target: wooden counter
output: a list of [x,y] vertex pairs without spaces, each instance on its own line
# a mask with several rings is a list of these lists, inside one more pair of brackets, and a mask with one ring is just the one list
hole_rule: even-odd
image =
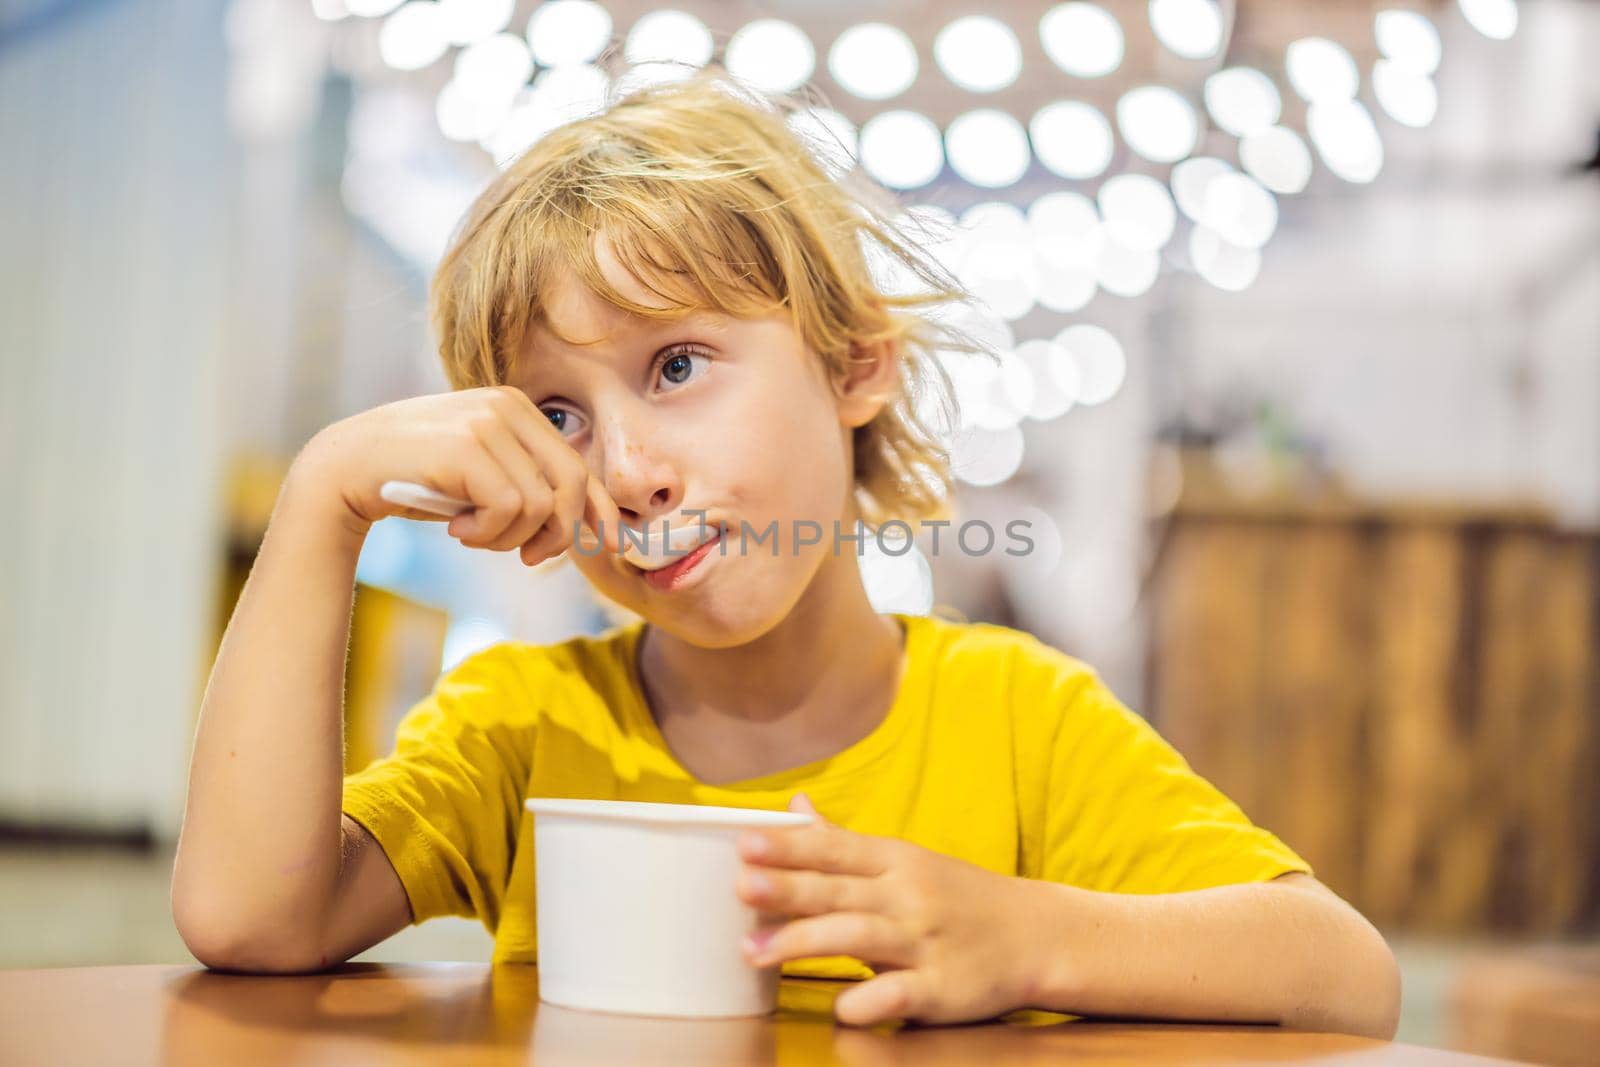
[[348,964],[328,974],[285,977],[233,976],[185,966],[137,966],[0,972],[0,1062],[9,1067],[143,1067],[336,1065],[340,1067],[463,1064],[613,1065],[617,1067],[946,1067],[1008,1067],[1026,1064],[1213,1064],[1294,1061],[1297,1065],[1478,1064],[1501,1062],[1360,1038],[1247,1026],[1144,1025],[1074,1021],[1049,1013],[1017,1013],[1002,1022],[953,1027],[853,1029],[834,1025],[829,1010],[844,982],[784,979],[777,1014],[765,1018],[707,1021],[631,1017],[575,1011],[538,1003],[537,969],[526,965],[438,964]]

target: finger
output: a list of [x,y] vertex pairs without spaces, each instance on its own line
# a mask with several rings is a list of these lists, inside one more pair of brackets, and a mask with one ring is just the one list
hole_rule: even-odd
[[[447,532],[469,547],[483,547],[512,521],[522,508],[522,493],[506,471],[474,436],[461,447],[448,468],[449,478],[432,477],[430,481],[453,495],[463,495],[474,507],[448,520]],[[458,494],[453,483],[458,480],[462,489]]]
[[839,955],[854,956],[876,966],[907,967],[917,963],[917,945],[910,933],[900,924],[881,915],[865,912],[835,912],[827,915],[797,919],[773,930],[762,931],[745,939],[745,952],[753,965],[763,967],[795,959]]
[[556,502],[555,494],[549,479],[537,461],[525,448],[509,426],[499,418],[488,418],[473,427],[475,435],[516,486],[519,496],[517,511],[505,526],[494,534],[481,536],[485,547],[499,552],[520,546],[529,540],[548,522]]
[[453,515],[444,515],[434,512],[407,507],[399,507],[390,513],[392,516],[419,521],[447,523],[457,517]]
[[829,873],[874,876],[885,872],[895,842],[890,839],[859,833],[824,823],[809,826],[748,831],[740,837],[738,845],[741,857],[748,861],[768,866],[804,869]]
[[880,890],[871,879],[854,876],[747,866],[742,869],[736,881],[736,894],[742,902],[764,913],[788,916],[808,916],[837,911],[883,911]]
[[535,566],[549,559],[559,556],[566,548],[572,537],[570,532],[563,533],[553,519],[539,530],[520,550],[523,562],[530,566]]
[[546,523],[524,543],[524,560],[535,554],[541,557],[560,555],[577,539],[579,525],[586,502],[585,494],[588,472],[575,453],[561,457],[559,462],[547,469],[547,480],[551,481],[554,497],[554,507]]
[[[558,480],[564,487],[569,479],[565,474],[570,465],[571,496],[564,500],[560,520],[562,529],[571,535],[576,534],[576,523],[580,520],[597,534],[603,544],[614,552],[620,551],[620,529],[622,524],[618,507],[600,482],[589,473],[583,459],[525,394],[512,386],[499,391],[504,399],[497,401],[511,428],[526,449],[548,470],[561,470],[564,476]],[[560,542],[559,552],[572,543],[570,535],[566,540],[548,539]],[[526,557],[549,549],[548,543],[528,552]]]
[[520,554],[524,563],[533,566],[560,555],[575,543],[581,543],[585,555],[594,555],[600,551],[591,537],[582,531],[581,524],[587,501],[586,490],[589,474],[580,457],[570,451],[554,458],[555,467],[547,477],[554,477],[554,510],[544,525],[522,544]]
[[587,526],[601,536],[605,547],[614,553],[619,553],[621,549],[621,530],[622,522],[618,506],[599,478],[591,476],[586,487],[587,506],[584,515]]
[[[544,470],[556,473],[550,482],[565,494],[560,501],[560,526],[567,539],[551,538],[559,547],[554,551],[562,551],[571,543],[577,521],[592,519],[591,528],[609,538],[616,538],[620,520],[616,507],[607,493],[596,498],[594,482],[582,458],[525,393],[514,387],[507,386],[497,390],[496,403],[516,437]],[[593,525],[601,519],[608,519],[603,525]]]
[[806,793],[801,792],[795,794],[788,803],[787,810],[792,812],[812,815],[819,820],[823,819]]
[[914,970],[896,970],[875,977],[845,991],[834,1001],[834,1015],[842,1023],[855,1026],[870,1026],[892,1020],[912,1018],[923,1010],[921,992],[923,984],[921,972]]

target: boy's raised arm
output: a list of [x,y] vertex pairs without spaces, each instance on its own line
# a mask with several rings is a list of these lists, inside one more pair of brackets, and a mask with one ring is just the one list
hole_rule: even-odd
[[[172,907],[178,930],[197,959],[212,967],[254,971],[308,970],[330,962],[324,937],[332,915],[351,928],[348,903],[336,907],[341,870],[360,875],[367,920],[362,926],[374,943],[406,924],[410,912],[402,886],[374,840],[364,832],[342,833],[340,805],[343,773],[342,698],[355,568],[365,534],[346,524],[330,506],[314,451],[298,458],[281,492],[270,526],[220,647],[204,697],[192,757],[188,801],[173,874]],[[367,947],[345,934],[346,956]]]
[[395,514],[438,520],[383,501],[379,488],[388,480],[413,480],[474,504],[472,510],[449,520],[449,532],[468,547],[505,551],[518,548],[529,566],[564,552],[578,533],[580,520],[615,552],[619,514],[579,456],[525,394],[511,387],[488,387],[399,401],[351,417],[320,431],[296,458],[282,488],[267,533],[224,636],[204,695],[191,764],[188,799],[173,875],[172,906],[178,930],[198,959],[217,968],[259,971],[311,970],[349,957],[408,924],[412,912],[402,884],[375,838],[342,813],[344,675],[356,566],[367,531],[378,519]]

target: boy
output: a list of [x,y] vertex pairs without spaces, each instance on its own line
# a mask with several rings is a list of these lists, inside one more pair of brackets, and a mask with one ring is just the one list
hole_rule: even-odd
[[[280,973],[323,968],[435,914],[476,915],[495,935],[495,962],[536,961],[533,853],[525,796],[563,796],[816,810],[816,825],[747,835],[737,895],[787,924],[743,948],[752,966],[782,964],[786,973],[865,978],[835,1002],[841,1022],[972,1020],[1027,1006],[1090,1014],[1269,1022],[1391,1036],[1399,1003],[1395,962],[1378,932],[1312,877],[1306,863],[1204,781],[1084,665],[1016,630],[874,611],[849,542],[793,536],[803,522],[829,532],[943,515],[951,487],[947,458],[918,411],[947,384],[931,357],[939,327],[919,309],[955,295],[945,276],[874,207],[825,175],[775,111],[704,78],[643,93],[544,138],[482,194],[437,272],[430,300],[453,393],[388,404],[325,428],[298,455],[220,650],[204,700],[173,884],[174,917],[194,954],[209,966]],[[398,511],[377,495],[386,479],[416,480],[477,505],[448,528],[467,547],[518,551],[529,565],[567,553],[594,588],[640,620],[548,647],[505,642],[468,658],[404,719],[394,754],[341,779],[340,697],[354,564],[370,524]],[[695,524],[701,544],[667,568],[646,571],[620,552],[620,526],[658,530]],[[888,255],[924,282],[921,295],[884,294],[873,280],[863,246]],[[751,548],[744,535],[777,524],[777,544]]]

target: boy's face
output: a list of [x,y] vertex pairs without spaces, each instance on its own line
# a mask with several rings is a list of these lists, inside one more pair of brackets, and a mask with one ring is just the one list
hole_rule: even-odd
[[[666,588],[628,561],[607,552],[588,556],[574,548],[567,554],[597,591],[684,640],[706,648],[739,645],[760,636],[788,614],[804,595],[825,596],[857,561],[852,542],[833,553],[834,522],[847,534],[855,531],[850,433],[882,408],[885,370],[835,395],[821,359],[807,347],[784,313],[756,319],[739,319],[704,310],[676,323],[635,317],[611,306],[569,276],[545,296],[555,333],[543,324],[532,330],[511,378],[555,424],[613,497],[627,526],[647,526],[656,547],[664,519],[671,527],[708,525],[728,531],[680,580]],[[643,304],[660,301],[621,268],[603,240],[597,246],[601,268],[622,293]],[[740,538],[741,527],[755,533],[776,532],[760,544]],[[579,346],[562,341],[556,334],[594,343]],[[816,540],[820,542],[796,548],[795,539]]]

